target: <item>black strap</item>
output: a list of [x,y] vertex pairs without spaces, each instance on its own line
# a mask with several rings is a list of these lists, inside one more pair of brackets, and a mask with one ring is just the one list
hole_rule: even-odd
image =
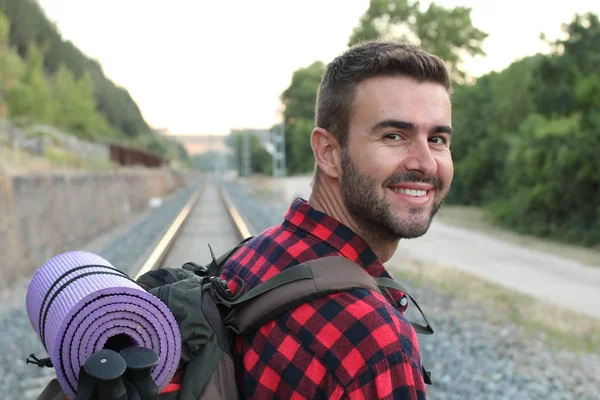
[[392,279],[384,277],[377,277],[379,278],[374,278],[377,283],[379,287],[384,287],[398,290],[403,292],[407,296],[408,296],[413,303],[415,305],[425,321],[426,325],[422,325],[411,321],[411,323],[416,331],[421,334],[430,335],[434,333],[432,328],[424,313],[416,301],[409,293],[405,288],[405,287],[398,282]]
[[[226,319],[233,331],[239,333],[247,332],[266,322],[284,311],[316,298],[335,292],[344,291],[356,288],[362,288],[372,290],[384,294],[386,287],[404,292],[416,306],[425,321],[426,326],[410,321],[414,328],[419,333],[429,335],[434,333],[424,313],[418,304],[402,284],[390,278],[383,277],[375,278],[370,275],[359,265],[341,256],[330,256],[310,261],[287,268],[268,280],[261,283],[242,295],[228,298],[216,292],[222,303],[228,306],[236,306]],[[313,280],[304,284],[283,289],[282,286],[296,282]],[[395,305],[392,298],[390,302]],[[266,297],[258,297],[266,294]]]
[[[283,270],[272,278],[259,284],[247,292],[240,296],[232,297],[222,296],[220,292],[216,292],[220,299],[221,303],[230,307],[240,305],[276,288],[296,281],[314,278],[311,268],[306,262]],[[415,299],[411,296],[406,288],[396,280],[384,277],[373,277],[361,268],[359,269],[365,273],[365,279],[373,279],[379,288],[386,288],[398,290],[404,293],[414,303],[425,322],[425,326],[411,320],[411,323],[416,332],[426,335],[430,335],[434,333],[433,329],[425,314]],[[236,250],[253,237],[251,236],[244,239],[233,248],[216,259],[210,248],[213,260],[208,268],[209,276],[219,276],[223,265]],[[331,290],[327,289],[322,291],[317,290],[304,300],[308,301],[313,298],[330,294]],[[295,305],[304,299],[289,299],[289,305]],[[360,288],[373,289],[368,285],[359,285]],[[325,268],[336,268],[328,264]]]
[[285,269],[266,281],[262,282],[238,298],[231,301],[226,298],[222,299],[223,303],[230,306],[242,304],[278,287],[301,280],[310,279],[314,279],[313,273],[307,264],[298,264],[298,265]]
[[[116,268],[102,265],[92,265],[94,264],[76,267],[67,271],[57,278],[55,280],[46,292],[40,310],[38,321],[38,325],[40,332],[40,338],[45,348],[46,348],[45,337],[47,316],[52,305],[57,296],[72,283],[89,275],[113,275],[127,279],[135,283],[129,276]],[[62,284],[58,288],[53,294],[52,292],[54,288],[58,286],[59,282],[64,278],[76,271],[88,268],[97,268],[105,271],[93,271],[80,274],[73,277]],[[53,295],[49,296],[51,292]],[[107,269],[110,272],[106,272]]]

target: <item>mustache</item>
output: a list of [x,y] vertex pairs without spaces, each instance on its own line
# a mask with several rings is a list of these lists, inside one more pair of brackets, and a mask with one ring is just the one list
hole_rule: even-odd
[[420,173],[412,171],[405,171],[391,176],[384,182],[384,186],[390,186],[397,185],[403,183],[424,183],[432,185],[435,189],[439,191],[443,188],[443,184],[440,178],[436,176],[426,176]]

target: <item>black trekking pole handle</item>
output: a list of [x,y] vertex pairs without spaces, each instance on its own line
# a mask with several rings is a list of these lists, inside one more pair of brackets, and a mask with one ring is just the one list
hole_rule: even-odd
[[74,400],[127,400],[127,390],[125,384],[121,378],[126,369],[126,363],[122,356],[112,350],[102,349],[92,354],[86,361],[80,371],[76,399]]
[[126,370],[123,377],[127,384],[132,386],[139,396],[139,400],[158,400],[159,390],[151,375],[152,370],[158,363],[160,358],[153,350],[142,347],[134,346],[123,349],[119,354],[126,361]]

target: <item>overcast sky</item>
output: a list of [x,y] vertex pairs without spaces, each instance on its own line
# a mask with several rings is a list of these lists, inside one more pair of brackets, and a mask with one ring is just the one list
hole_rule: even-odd
[[[70,40],[87,55],[99,61],[108,77],[128,90],[140,108],[147,122],[154,128],[168,128],[173,134],[227,134],[231,128],[267,128],[278,121],[280,105],[279,97],[289,84],[293,71],[317,60],[328,62],[344,50],[351,31],[368,7],[369,0],[223,0],[39,0],[48,18],[56,24],[64,39]],[[490,34],[484,45],[488,57],[469,60],[465,64],[469,72],[476,75],[504,68],[517,58],[548,50],[538,38],[541,31],[554,39],[561,34],[561,23],[570,21],[574,13],[592,11],[600,15],[600,0],[576,0],[557,2],[537,0],[507,0],[503,1],[475,0],[440,0],[435,3],[447,6],[465,5],[471,7],[474,25]]]

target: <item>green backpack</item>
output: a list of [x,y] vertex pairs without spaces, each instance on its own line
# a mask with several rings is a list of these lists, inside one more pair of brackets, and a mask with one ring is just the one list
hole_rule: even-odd
[[[142,391],[153,394],[129,393],[121,399],[160,400],[237,400],[245,397],[238,392],[235,367],[231,350],[235,336],[251,333],[283,312],[318,297],[355,288],[365,288],[386,295],[387,287],[409,293],[397,282],[388,278],[375,278],[367,274],[363,268],[343,257],[329,256],[313,260],[285,269],[272,278],[247,291],[242,286],[238,295],[234,296],[229,292],[226,281],[220,279],[221,268],[230,256],[250,238],[248,238],[216,260],[211,248],[212,261],[207,267],[189,262],[178,268],[163,268],[147,272],[138,278],[138,284],[164,302],[174,315],[180,328],[182,348],[178,372],[172,384],[160,393],[154,388]],[[409,296],[424,317],[426,326],[412,322],[416,331],[423,334],[432,334],[433,330],[416,302]],[[66,397],[56,397],[56,382],[48,384],[46,397],[40,396],[43,400],[61,400]],[[431,384],[430,373],[423,368],[425,382]],[[143,385],[153,385],[147,379]]]

